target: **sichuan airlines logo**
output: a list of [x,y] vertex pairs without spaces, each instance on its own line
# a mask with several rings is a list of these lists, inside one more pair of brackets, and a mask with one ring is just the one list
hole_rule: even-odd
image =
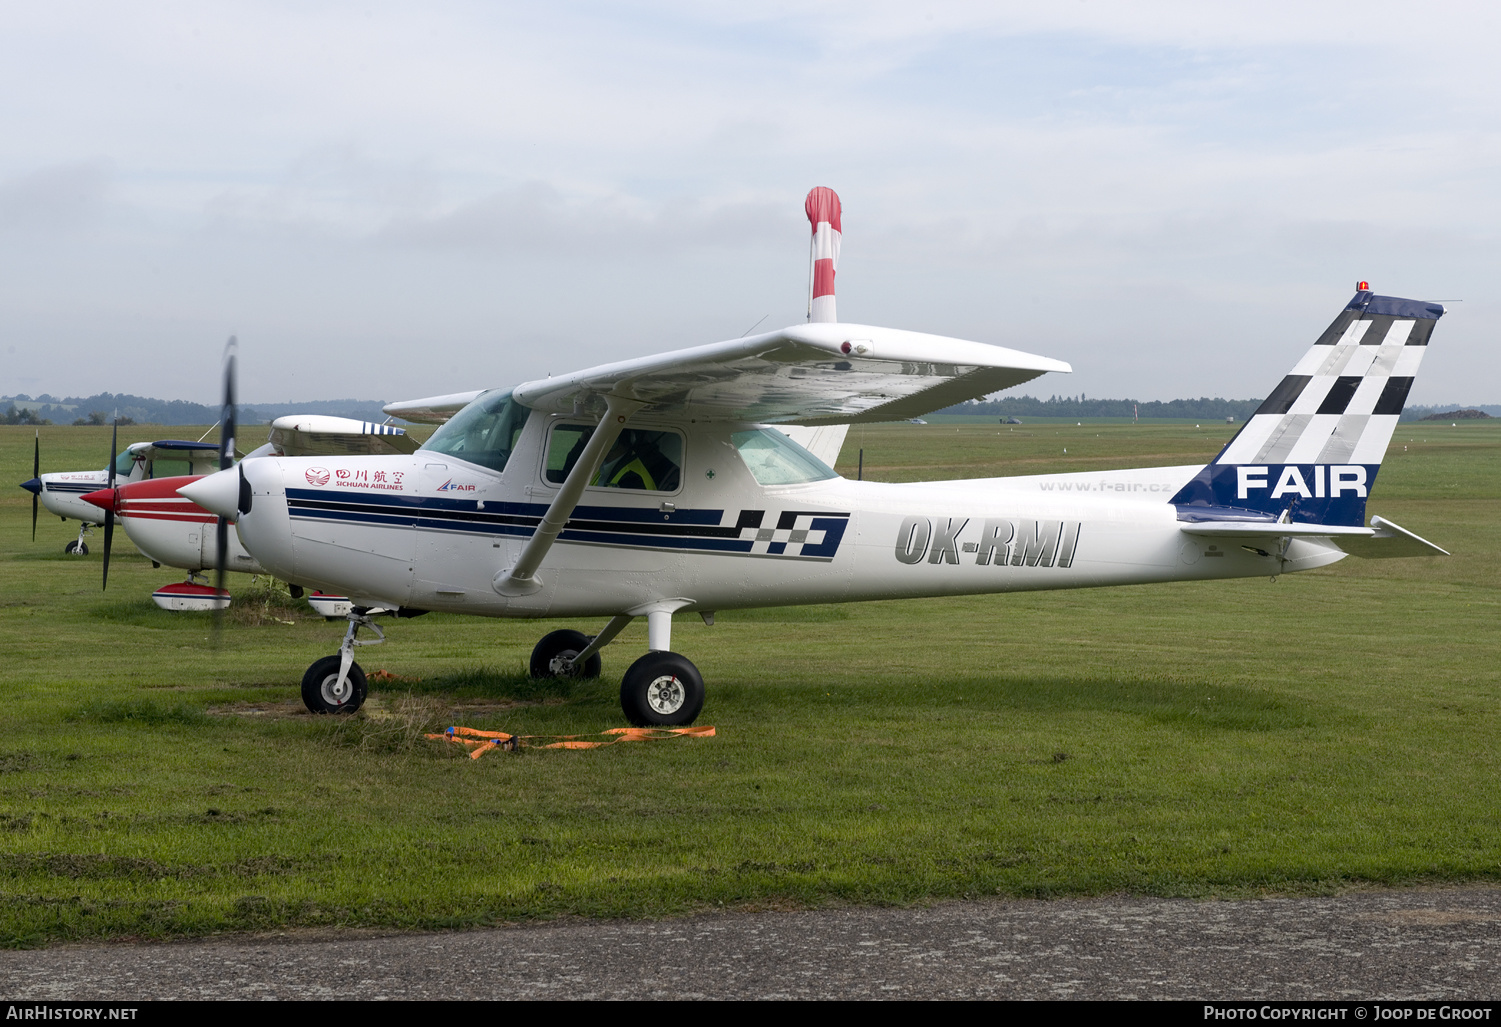
[[328,469],[320,467],[312,467],[305,470],[305,478],[310,485],[319,486],[323,486],[329,483],[331,476]]

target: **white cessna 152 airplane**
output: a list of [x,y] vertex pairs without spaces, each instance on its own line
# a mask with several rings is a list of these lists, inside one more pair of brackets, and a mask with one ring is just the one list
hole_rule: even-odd
[[835,321],[832,283],[840,223],[836,196],[820,188],[807,198],[816,251],[811,323],[751,337],[614,363],[519,386],[389,405],[387,413],[443,423],[423,447],[406,456],[331,458],[265,457],[187,484],[181,494],[234,522],[246,547],[269,571],[293,583],[348,594],[356,604],[340,653],[315,661],[303,678],[303,698],[312,711],[353,711],[365,697],[365,678],[353,658],[357,632],[378,611],[401,616],[436,610],[504,617],[608,617],[599,634],[553,631],[532,652],[532,674],[595,676],[601,651],[635,617],[647,618],[649,650],[624,673],[620,698],[627,719],[637,725],[685,725],[696,719],[705,698],[702,678],[688,658],[671,651],[672,615],[747,607],[1067,588],[1278,574],[1321,567],[1348,555],[1424,555],[1444,551],[1379,517],[1365,525],[1366,499],[1442,306],[1359,291],[1234,439],[1208,465],[910,484],[849,481],[830,469],[837,443],[821,458],[783,432],[909,418],[1070,367],[1056,360],[975,342]]
[[33,478],[20,484],[22,488],[32,493],[32,534],[35,541],[38,504],[65,521],[71,518],[81,521],[78,538],[64,546],[68,554],[87,555],[89,550],[85,539],[93,526],[105,524],[107,513],[83,498],[101,488],[114,488],[114,481],[134,482],[155,478],[210,473],[216,466],[219,445],[179,440],[132,443],[125,451],[116,453],[111,445],[111,464],[99,470],[40,473],[40,444],[38,435],[35,446]]

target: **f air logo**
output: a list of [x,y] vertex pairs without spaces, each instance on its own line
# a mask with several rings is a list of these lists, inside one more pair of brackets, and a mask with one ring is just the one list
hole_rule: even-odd
[[970,525],[969,519],[909,517],[902,521],[895,543],[895,556],[899,563],[914,565],[922,562],[925,556],[929,564],[959,564],[963,553],[967,563],[971,553],[973,564],[984,565],[1070,568],[1078,545],[1081,522],[992,519],[984,520],[976,541],[962,541],[961,537]]

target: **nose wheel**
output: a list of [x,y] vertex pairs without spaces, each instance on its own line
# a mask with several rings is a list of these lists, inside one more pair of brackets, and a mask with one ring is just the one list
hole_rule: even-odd
[[304,674],[301,691],[305,705],[312,713],[352,713],[359,709],[367,695],[367,680],[362,668],[356,663],[350,663],[346,674],[341,676],[341,654],[334,654],[314,662]]

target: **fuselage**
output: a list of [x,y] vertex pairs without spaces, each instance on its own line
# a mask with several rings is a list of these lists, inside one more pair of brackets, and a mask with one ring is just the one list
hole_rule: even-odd
[[403,456],[265,458],[241,465],[251,503],[236,524],[245,547],[267,571],[294,584],[346,594],[360,604],[514,617],[613,615],[660,602],[702,612],[748,607],[1065,588],[1275,574],[1331,563],[1345,555],[1333,547],[1297,539],[1275,554],[1186,535],[1169,500],[1200,468],[1192,466],[1079,474],[899,484],[833,478],[771,485],[743,441],[757,426],[632,422],[632,428],[682,440],[676,472],[647,486],[625,473],[589,488],[539,569],[540,588],[528,595],[501,595],[494,583],[517,559],[560,487],[557,438],[580,418],[532,412],[501,471],[425,448]]
[[[93,524],[103,524],[105,517],[102,509],[84,500],[84,496],[109,486],[109,468],[93,471],[55,472],[41,475],[35,479],[36,493],[42,506],[51,513],[64,519],[73,519]],[[141,480],[145,477],[145,466],[137,461],[116,475],[116,484],[121,485]],[[29,482],[23,487],[29,487],[33,483]]]
[[[155,562],[195,572],[217,568],[217,517],[176,493],[181,487],[199,479],[202,474],[151,479],[135,483],[127,490],[120,490],[115,506],[118,522],[139,550]],[[234,532],[227,533],[227,570],[248,573],[263,573],[263,568],[245,549]]]

